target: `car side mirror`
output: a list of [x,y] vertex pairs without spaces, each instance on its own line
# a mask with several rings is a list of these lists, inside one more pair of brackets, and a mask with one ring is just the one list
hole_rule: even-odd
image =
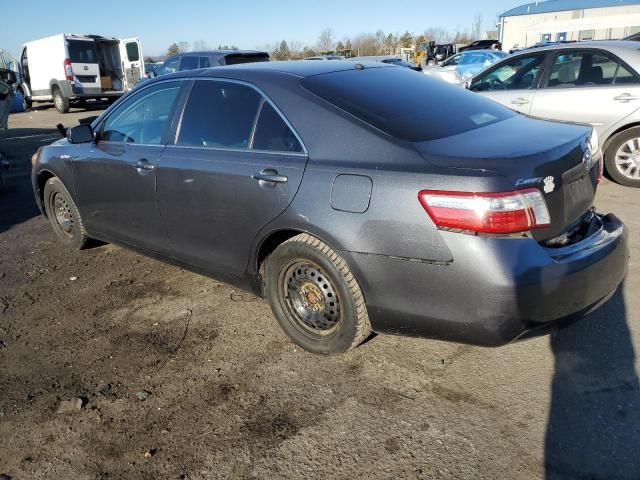
[[11,70],[9,70],[6,75],[6,83],[10,85],[12,85],[17,83],[17,76],[15,72]]
[[90,125],[82,124],[77,126],[67,129],[67,138],[70,143],[75,144],[88,143],[92,142],[94,138],[94,134],[93,130]]
[[464,85],[465,89],[469,90],[470,88],[471,83],[470,81],[466,81]]
[[149,71],[148,76],[151,79],[156,77],[157,75],[155,71],[155,69],[154,71],[153,69]]

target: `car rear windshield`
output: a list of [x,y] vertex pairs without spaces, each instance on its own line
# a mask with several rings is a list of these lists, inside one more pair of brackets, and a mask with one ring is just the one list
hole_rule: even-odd
[[96,50],[94,40],[67,40],[68,48],[69,58],[72,63],[98,63]]
[[224,60],[226,65],[232,65],[245,63],[260,62],[269,61],[269,55],[266,53],[239,53],[237,54],[231,54],[225,55]]
[[456,86],[450,85],[438,79],[433,79],[409,69],[394,67],[367,67],[361,70],[354,69],[307,77],[302,82],[303,87],[345,111],[378,129],[394,137],[413,142],[428,141],[455,135],[502,121],[517,114],[493,101]]

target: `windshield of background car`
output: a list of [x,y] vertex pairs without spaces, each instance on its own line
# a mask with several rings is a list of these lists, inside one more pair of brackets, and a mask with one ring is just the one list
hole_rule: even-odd
[[69,40],[67,41],[69,57],[72,63],[98,63],[94,40]]
[[428,141],[455,135],[502,121],[512,117],[517,114],[495,102],[457,87],[407,69],[384,67],[368,67],[363,70],[347,70],[308,77],[301,82],[303,87],[334,105],[374,127],[396,138],[413,142]]

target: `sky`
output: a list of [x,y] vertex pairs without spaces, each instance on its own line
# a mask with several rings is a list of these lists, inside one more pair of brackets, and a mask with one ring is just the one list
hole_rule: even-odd
[[190,0],[125,0],[63,3],[57,6],[55,2],[38,0],[24,1],[0,0],[0,10],[3,20],[0,32],[0,47],[17,57],[24,42],[59,33],[75,33],[96,34],[123,38],[140,37],[144,56],[162,55],[171,43],[185,41],[192,43],[201,40],[213,48],[225,44],[247,49],[262,48],[279,40],[295,41],[312,46],[316,44],[320,32],[327,27],[333,28],[336,39],[381,29],[386,33],[402,33],[406,30],[418,34],[430,27],[441,27],[451,31],[457,28],[470,30],[476,13],[483,15],[483,30],[494,30],[496,17],[502,12],[526,2],[514,0],[405,0],[398,2],[386,0],[246,0],[242,1]]

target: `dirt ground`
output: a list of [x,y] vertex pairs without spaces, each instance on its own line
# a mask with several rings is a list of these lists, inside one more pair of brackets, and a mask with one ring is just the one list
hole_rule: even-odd
[[[635,351],[640,347],[640,251],[640,192],[605,181],[596,199],[599,210],[616,212],[632,231],[632,259],[626,284],[606,306],[588,318],[548,336],[494,350],[420,339],[380,335],[346,355],[326,358],[308,354],[293,346],[279,329],[266,302],[227,285],[106,244],[77,254],[57,244],[46,220],[36,210],[28,180],[29,158],[37,147],[58,138],[53,126],[59,122],[70,125],[99,111],[75,110],[63,117],[50,107],[11,115],[9,132],[0,132],[0,150],[13,166],[6,172],[8,191],[0,194],[0,473],[15,479],[192,479],[232,478],[339,479],[368,478],[480,478],[495,479],[566,478],[581,479],[640,478],[640,392]],[[66,414],[56,413],[62,401],[81,397],[83,409]]]

